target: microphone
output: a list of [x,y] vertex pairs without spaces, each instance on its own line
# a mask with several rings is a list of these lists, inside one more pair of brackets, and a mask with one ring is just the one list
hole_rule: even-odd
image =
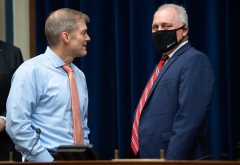
[[36,132],[40,137],[41,130],[42,129],[38,128],[37,127]]
[[228,157],[228,154],[224,153],[220,154],[212,155],[207,155],[203,157],[196,159],[195,161],[201,160],[214,157],[219,157],[219,156],[223,158],[228,159],[229,155]]
[[27,160],[28,157],[31,153],[33,149],[37,143],[40,138],[41,129],[39,128],[37,128],[36,131],[37,134],[39,135],[35,143],[28,154],[25,158],[24,161]]

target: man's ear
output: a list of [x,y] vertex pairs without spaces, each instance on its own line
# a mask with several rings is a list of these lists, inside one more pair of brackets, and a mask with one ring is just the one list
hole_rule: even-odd
[[183,28],[183,35],[184,37],[188,35],[189,28],[186,26]]
[[63,32],[61,35],[61,39],[66,43],[69,43],[70,41],[69,34],[67,32]]

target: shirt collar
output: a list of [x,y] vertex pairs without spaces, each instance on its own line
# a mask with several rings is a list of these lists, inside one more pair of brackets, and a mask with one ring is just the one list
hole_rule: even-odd
[[56,54],[51,50],[49,46],[47,46],[47,48],[45,52],[45,54],[47,57],[52,63],[56,68],[59,67],[63,66],[64,64],[65,66],[65,62]]
[[183,42],[175,49],[175,50],[168,55],[169,57],[170,59],[176,51],[180,48],[187,43],[188,43],[188,40],[187,40]]

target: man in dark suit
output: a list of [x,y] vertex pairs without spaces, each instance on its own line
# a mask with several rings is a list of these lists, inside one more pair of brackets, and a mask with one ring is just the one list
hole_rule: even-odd
[[136,110],[132,132],[132,138],[131,142],[132,154],[137,157],[144,158],[159,158],[161,149],[165,150],[165,159],[172,160],[197,159],[207,154],[206,137],[207,119],[212,102],[214,82],[214,73],[210,62],[207,56],[190,45],[188,38],[188,19],[185,9],[181,6],[171,4],[167,4],[159,7],[154,16],[152,26],[152,38],[155,46],[165,59],[168,59],[163,66],[155,69],[151,78],[143,93],[138,105],[139,112]]
[[13,154],[13,160],[16,161],[21,161],[21,154],[15,150],[15,148],[14,144],[8,135],[5,130],[6,116],[6,102],[10,88],[11,84],[11,80],[12,76],[16,69],[20,66],[23,61],[23,58],[20,49],[12,45],[2,41],[0,41],[0,159],[1,161],[5,161],[9,160],[9,153],[12,152]]

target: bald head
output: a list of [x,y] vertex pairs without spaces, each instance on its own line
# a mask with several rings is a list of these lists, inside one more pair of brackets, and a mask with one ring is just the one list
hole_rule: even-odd
[[171,9],[175,10],[176,14],[176,18],[178,22],[182,25],[184,25],[188,26],[188,18],[185,8],[184,8],[181,6],[174,4],[165,4],[161,6],[160,6],[156,12],[155,11],[154,17],[156,13],[164,9],[169,8],[173,8]]

